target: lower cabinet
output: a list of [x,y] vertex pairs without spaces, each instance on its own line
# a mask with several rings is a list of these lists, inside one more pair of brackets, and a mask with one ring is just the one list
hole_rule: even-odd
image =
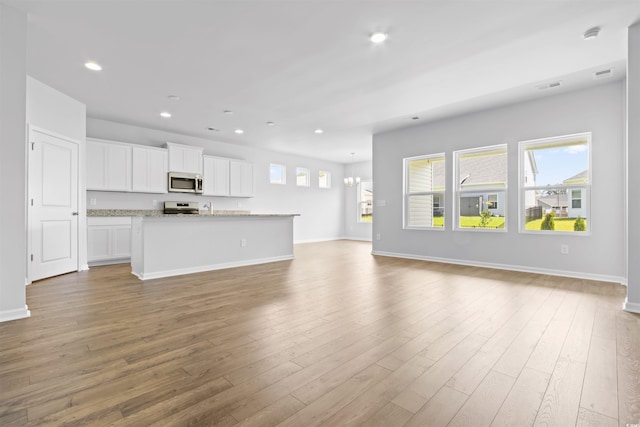
[[88,238],[87,253],[89,263],[95,265],[129,262],[131,255],[131,217],[88,217],[87,222],[88,230],[87,234]]

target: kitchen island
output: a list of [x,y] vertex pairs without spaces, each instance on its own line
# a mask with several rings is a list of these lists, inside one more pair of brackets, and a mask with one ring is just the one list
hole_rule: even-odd
[[249,265],[293,259],[293,219],[297,214],[254,214],[244,211],[216,211],[212,213],[204,212],[200,214],[164,214],[160,211],[94,210],[87,216],[131,216],[131,259],[132,273],[143,280]]

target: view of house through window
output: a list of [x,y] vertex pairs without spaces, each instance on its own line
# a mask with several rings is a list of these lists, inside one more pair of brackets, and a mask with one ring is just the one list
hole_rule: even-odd
[[373,216],[373,185],[372,181],[361,181],[358,185],[358,222],[372,222]]
[[271,163],[270,166],[270,184],[286,184],[286,167],[283,165]]
[[327,189],[331,187],[331,176],[330,172],[320,170],[319,173],[319,179],[318,184],[319,188],[327,188]]
[[584,133],[575,135],[520,142],[520,182],[522,219],[521,230],[528,232],[585,232],[589,231],[588,210],[588,202],[590,190],[589,158],[591,133]]
[[433,155],[414,157],[404,159],[405,180],[404,185],[405,190],[404,213],[404,228],[443,228],[445,215],[444,204],[445,178],[445,157],[443,153]]
[[299,186],[309,187],[310,185],[310,172],[308,168],[297,167],[296,170],[296,185]]
[[505,230],[506,213],[507,165],[507,145],[497,145],[482,148],[458,151],[454,152],[456,193],[457,210],[456,215],[456,229],[467,229]]

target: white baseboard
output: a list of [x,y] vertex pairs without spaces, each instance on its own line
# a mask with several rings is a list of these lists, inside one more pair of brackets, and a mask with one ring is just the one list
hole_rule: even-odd
[[28,309],[27,305],[25,305],[24,308],[0,311],[0,322],[4,322],[14,320],[30,317],[30,312]]
[[640,313],[640,303],[633,303],[628,301],[628,298],[626,298],[624,303],[623,306],[623,310],[630,312],[636,313]]
[[147,280],[175,276],[223,269],[262,264],[294,259],[294,255],[284,255],[286,256],[264,258],[260,259],[248,260],[233,262],[215,264],[193,267],[147,273],[137,273],[133,271],[131,272],[141,280]]
[[342,237],[328,237],[330,238],[310,239],[295,240],[294,243],[295,244],[313,243],[340,240],[345,239]]
[[80,265],[80,268],[79,266],[78,271],[85,271],[89,270],[89,265],[87,264],[82,264],[84,265]]
[[370,238],[352,237],[344,237],[343,239],[345,240],[360,241],[372,242],[372,239]]
[[604,275],[551,269],[536,268],[525,266],[491,263],[487,263],[464,260],[424,256],[411,254],[397,253],[381,251],[372,251],[373,255],[428,261],[444,263],[479,267],[524,272],[574,278],[600,281],[618,283],[626,285],[627,281],[624,277]]

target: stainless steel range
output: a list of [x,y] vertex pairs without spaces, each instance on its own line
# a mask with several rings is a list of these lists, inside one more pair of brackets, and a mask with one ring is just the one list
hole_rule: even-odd
[[199,202],[188,202],[168,201],[164,201],[164,214],[199,214]]

